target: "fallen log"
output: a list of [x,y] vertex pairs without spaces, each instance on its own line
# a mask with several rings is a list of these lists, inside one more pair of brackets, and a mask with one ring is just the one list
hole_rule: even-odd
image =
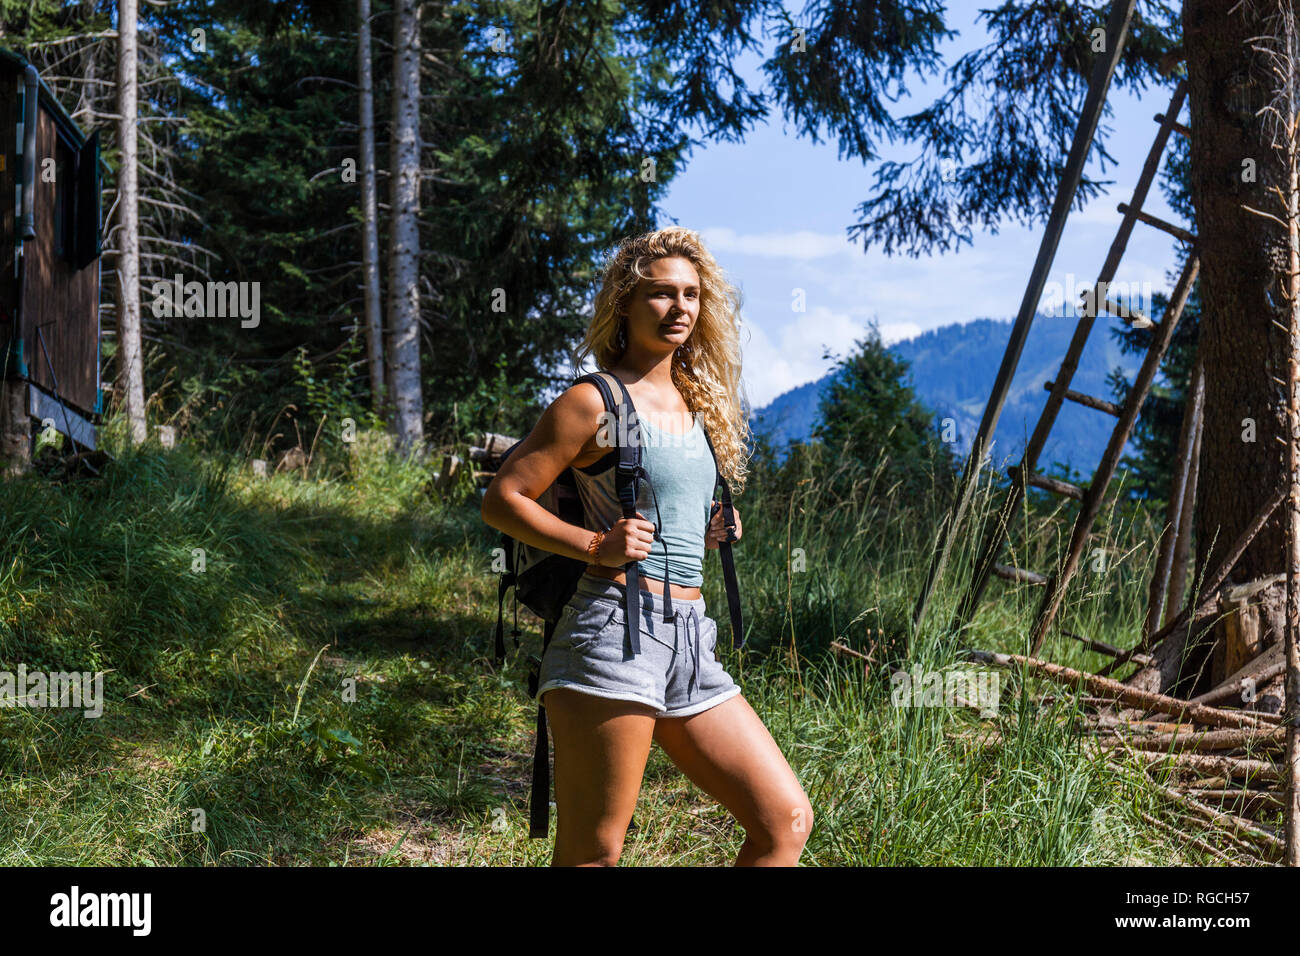
[[1243,800],[1249,803],[1263,803],[1274,809],[1284,809],[1285,803],[1272,791],[1248,789],[1197,789],[1182,791],[1194,799],[1205,800]]
[[1285,848],[1282,840],[1253,822],[1232,814],[1217,810],[1186,795],[1157,783],[1154,789],[1169,799],[1215,822],[1231,826],[1236,833],[1249,835],[1275,851],[1282,852]]
[[1282,727],[1261,730],[1233,729],[1210,731],[1186,727],[1179,731],[1126,738],[1132,746],[1147,750],[1194,750],[1200,752],[1214,752],[1252,746],[1282,746],[1285,740]]
[[1147,822],[1166,832],[1173,835],[1230,866],[1240,866],[1242,861],[1236,860],[1199,838],[1184,832],[1162,821],[1143,811],[1139,811],[1139,815]]
[[[1209,617],[1222,614],[1221,607],[1225,582],[1241,556],[1281,503],[1285,493],[1284,488],[1263,504],[1250,523],[1242,532],[1206,581],[1198,596],[1163,627],[1137,642],[1136,650],[1153,652],[1154,662],[1137,670],[1126,679],[1127,684],[1152,692],[1166,692],[1188,676],[1182,672],[1187,665],[1191,635],[1202,633],[1202,626]],[[1102,669],[1103,675],[1111,673],[1121,664],[1115,663]]]
[[512,436],[488,432],[483,434],[481,447],[475,446],[470,449],[471,460],[483,460],[499,462],[505,453],[520,440]]
[[[1213,822],[1230,826],[1233,831],[1222,835],[1253,854],[1257,848],[1244,841],[1243,834],[1260,841],[1267,847],[1275,852],[1284,847],[1274,834],[1249,820],[1214,809],[1179,791],[1152,780],[1152,785],[1157,793],[1198,814],[1206,817]],[[1157,755],[1143,753],[1129,749],[1127,753],[1148,763],[1161,762]],[[1219,779],[1214,785],[1226,786]],[[1216,758],[1199,758],[1203,761]],[[1109,755],[1114,756],[1113,750]]]
[[1240,758],[1181,753],[1157,753],[1132,748],[1128,741],[1118,740],[1113,747],[1100,748],[1109,753],[1124,751],[1150,767],[1166,763],[1172,764],[1180,769],[1189,769],[1205,773],[1215,773],[1231,777],[1274,782],[1280,779],[1280,772],[1275,766],[1264,761]]
[[[1284,672],[1284,664],[1280,662],[1266,666],[1257,673],[1234,679],[1230,679],[1223,684],[1191,699],[1193,702],[1210,704],[1240,696],[1250,686],[1258,686],[1275,678]],[[1280,658],[1281,643],[1273,646],[1278,649]],[[1260,657],[1269,656],[1271,649]]]
[[[1159,650],[1162,643],[1171,636],[1185,640],[1188,633],[1219,613],[1219,593],[1215,593],[1206,598],[1198,605],[1195,613],[1188,621],[1186,608],[1179,617],[1171,619],[1162,629],[1158,641],[1155,634],[1150,642],[1140,642],[1132,649],[1133,653],[1149,654],[1152,658],[1149,663],[1139,665],[1139,669],[1126,679],[1126,682],[1134,680],[1137,676],[1158,668],[1160,663]],[[1108,676],[1131,661],[1116,660],[1109,663],[1099,671],[1099,676]]]
[[1161,694],[1136,689],[1119,682],[1022,655],[971,650],[966,652],[968,657],[977,662],[1004,667],[1021,666],[1057,683],[1086,688],[1096,696],[1109,697],[1131,706],[1187,718],[1202,723],[1231,727],[1258,727],[1260,722],[1253,716],[1186,702]]
[[1126,719],[1121,717],[1109,715],[1098,715],[1092,718],[1094,728],[1101,730],[1130,730],[1136,733],[1144,734],[1173,733],[1187,725],[1182,723]]

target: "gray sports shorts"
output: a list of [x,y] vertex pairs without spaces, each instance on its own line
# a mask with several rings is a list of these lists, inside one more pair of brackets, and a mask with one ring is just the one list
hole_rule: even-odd
[[719,631],[716,622],[705,615],[705,600],[672,598],[673,618],[664,622],[663,596],[641,589],[640,654],[631,655],[625,632],[625,585],[585,573],[565,608],[541,660],[536,701],[544,704],[543,695],[550,689],[567,688],[601,697],[639,702],[655,709],[654,717],[682,717],[702,712],[740,693],[740,688],[714,656]]

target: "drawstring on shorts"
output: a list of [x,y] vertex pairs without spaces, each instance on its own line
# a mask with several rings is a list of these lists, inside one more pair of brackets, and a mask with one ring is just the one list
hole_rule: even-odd
[[[692,673],[688,683],[687,696],[691,698],[692,688],[698,684],[699,664],[701,651],[700,646],[701,642],[699,618],[695,606],[689,605],[689,614],[685,614],[680,610],[674,611],[674,652],[678,650],[678,635],[684,635],[687,652],[692,654]],[[695,639],[693,649],[690,640],[690,626],[694,623]]]

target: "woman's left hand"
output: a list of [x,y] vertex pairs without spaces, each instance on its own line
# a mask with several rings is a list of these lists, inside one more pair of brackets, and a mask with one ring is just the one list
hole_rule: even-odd
[[[727,540],[727,533],[723,523],[723,514],[720,506],[711,517],[706,533],[705,544],[706,549],[716,549],[719,545]],[[735,523],[735,539],[739,539],[742,533],[741,518],[738,510],[733,504],[732,511]]]

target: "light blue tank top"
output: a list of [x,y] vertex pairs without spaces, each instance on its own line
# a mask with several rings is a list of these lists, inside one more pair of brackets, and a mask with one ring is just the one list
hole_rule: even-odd
[[[640,482],[636,509],[657,527],[668,549],[658,539],[652,543],[649,556],[639,564],[641,574],[663,581],[667,570],[671,584],[700,588],[703,583],[702,567],[705,534],[716,481],[716,466],[697,415],[690,430],[683,434],[657,428],[646,418],[637,416],[643,438],[642,463],[651,480]],[[623,514],[614,488],[617,454],[613,452],[588,468],[572,468],[590,530],[608,530]]]

